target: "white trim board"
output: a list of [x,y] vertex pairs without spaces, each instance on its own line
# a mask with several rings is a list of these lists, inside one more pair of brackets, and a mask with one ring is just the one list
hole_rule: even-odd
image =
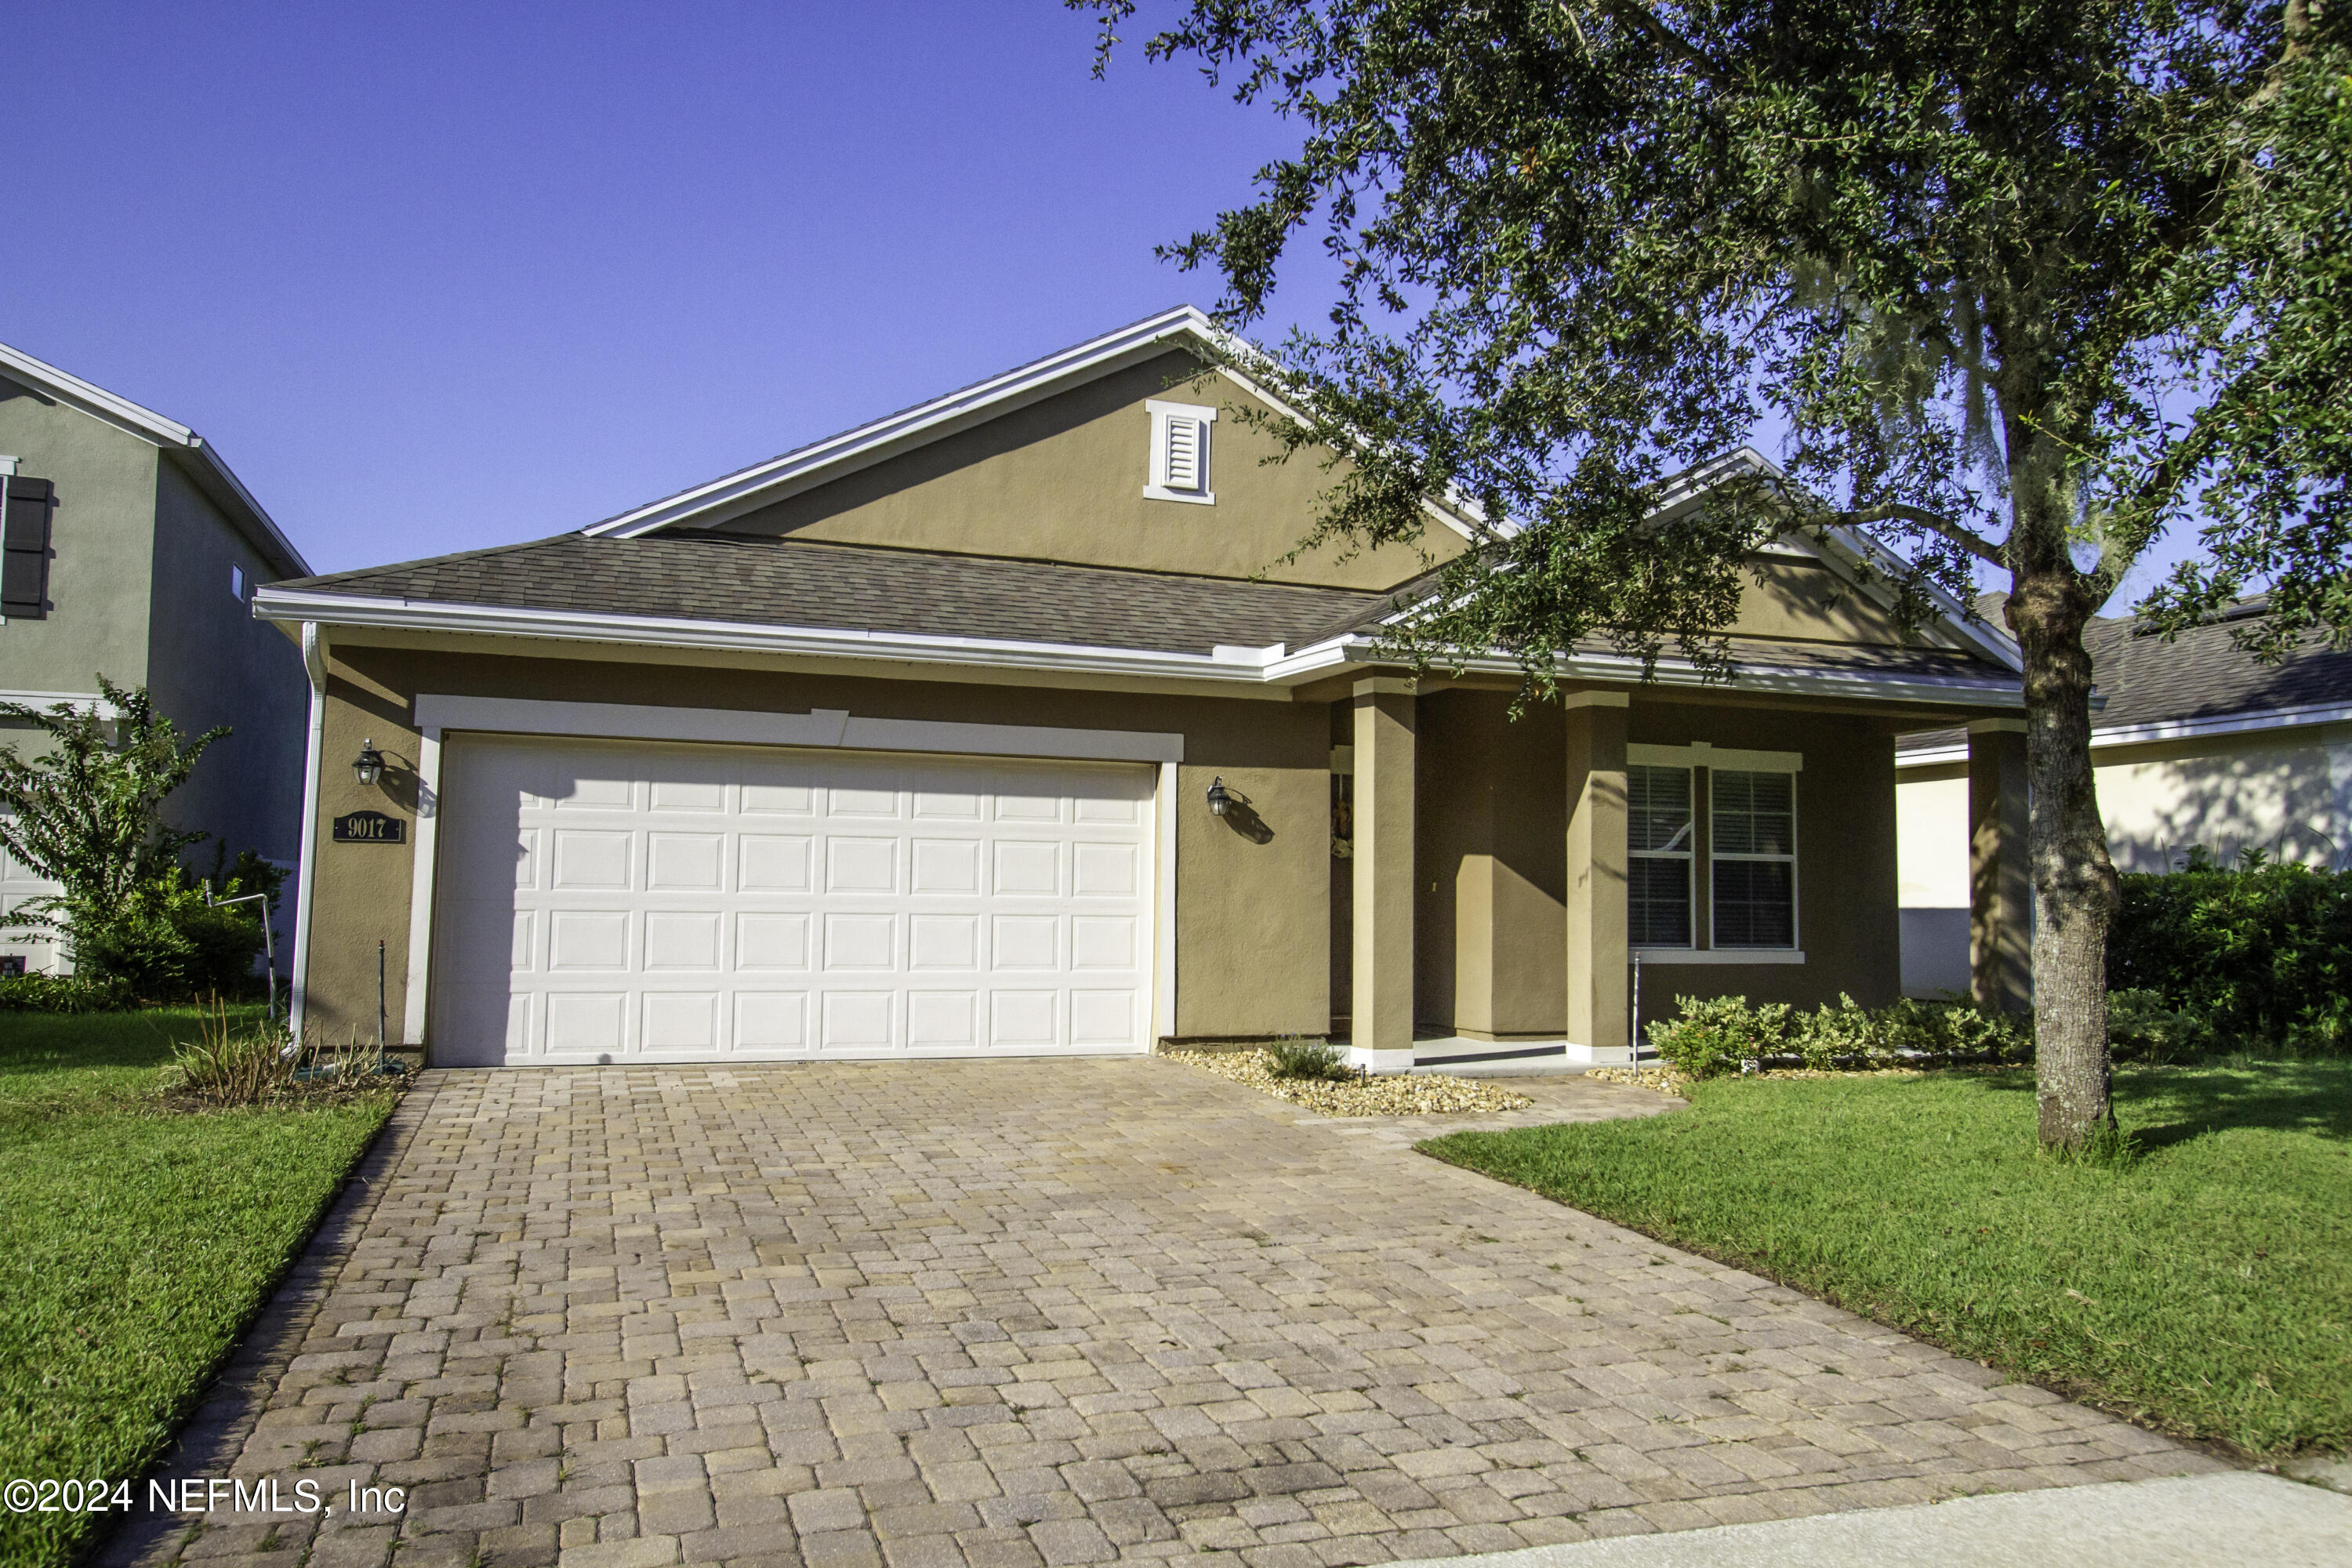
[[1183,759],[1182,734],[856,717],[844,710],[813,710],[807,713],[536,700],[419,693],[414,701],[418,729],[437,733],[451,730],[711,743],[937,752],[1074,760],[1175,763]]
[[1640,947],[1629,950],[1645,964],[1669,966],[1687,965],[1803,964],[1807,956],[1801,949],[1681,948]]
[[[2321,726],[2339,722],[2352,722],[2352,703],[2303,705],[2202,718],[2159,721],[2094,729],[2089,742],[2095,750],[2179,740]],[[1897,752],[1897,771],[1966,763],[1969,753],[1966,742]]]
[[110,721],[121,716],[116,707],[98,693],[87,693],[0,689],[0,700],[46,711],[62,703],[79,710],[89,710],[99,719]]
[[1628,743],[1626,755],[1629,764],[1671,767],[1700,767],[1752,772],[1802,773],[1803,754],[1797,752],[1715,747],[1706,742],[1696,742],[1685,746]]

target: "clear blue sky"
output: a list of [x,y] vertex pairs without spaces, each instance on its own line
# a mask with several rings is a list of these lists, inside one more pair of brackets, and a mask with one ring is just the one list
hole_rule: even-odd
[[[1247,195],[1251,171],[1290,142],[1281,121],[1240,109],[1188,67],[1151,67],[1130,47],[1094,82],[1090,21],[1050,0],[940,4],[107,5],[16,6],[7,24],[9,151],[0,204],[0,338],[205,434],[321,572],[539,537],[596,520],[1185,300],[1212,304],[1213,279],[1178,272],[1151,253]],[[1284,290],[1289,309],[1314,314],[1318,278],[1299,272]]]

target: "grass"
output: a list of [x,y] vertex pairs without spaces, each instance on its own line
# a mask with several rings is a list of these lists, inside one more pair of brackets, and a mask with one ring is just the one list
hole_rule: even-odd
[[1455,1134],[1420,1145],[1427,1152],[1790,1285],[2012,1373],[2097,1402],[2168,1433],[2220,1441],[2255,1457],[2352,1446],[2352,1062],[2287,1061],[2117,1074],[2117,1114],[2138,1153],[2111,1165],[2059,1161],[2038,1152],[2030,1072],[1701,1082],[1688,1110],[1655,1119]]
[[[390,1110],[391,1096],[194,1113],[159,1110],[152,1094],[176,1043],[195,1037],[196,1009],[110,1015],[0,1015],[0,1478],[136,1478],[157,1457]],[[0,1515],[0,1563],[65,1563],[92,1521],[61,1514]]]

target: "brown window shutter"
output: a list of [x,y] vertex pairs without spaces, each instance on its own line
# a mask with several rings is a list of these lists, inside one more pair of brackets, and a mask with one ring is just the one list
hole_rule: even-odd
[[9,477],[5,482],[5,526],[0,526],[0,615],[14,619],[45,618],[47,608],[47,585],[50,537],[51,481],[44,479]]

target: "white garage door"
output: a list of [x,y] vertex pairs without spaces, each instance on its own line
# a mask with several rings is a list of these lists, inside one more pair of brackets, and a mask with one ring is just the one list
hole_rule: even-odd
[[685,745],[454,736],[444,756],[430,1001],[432,1058],[443,1066],[941,1055],[1103,1053],[1147,1049],[1150,1025],[1152,773],[1150,767]]

